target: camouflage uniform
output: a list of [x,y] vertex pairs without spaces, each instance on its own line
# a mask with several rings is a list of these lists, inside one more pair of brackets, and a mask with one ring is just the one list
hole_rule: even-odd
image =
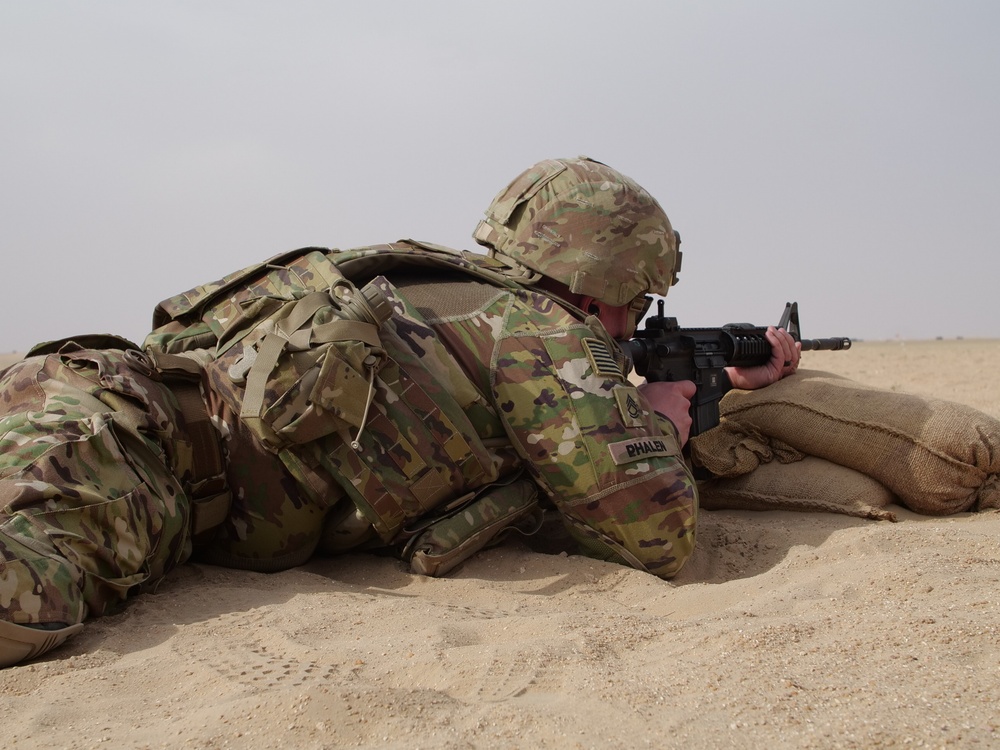
[[107,613],[144,585],[155,581],[191,555],[190,510],[185,482],[190,476],[192,446],[175,395],[161,383],[137,370],[124,351],[98,351],[67,345],[58,353],[30,357],[8,368],[0,378],[0,549],[0,609],[5,619],[15,623],[74,623]]
[[[162,326],[145,341],[149,350],[176,353],[198,349],[207,363],[211,414],[226,436],[226,451],[275,455],[285,470],[268,483],[255,475],[244,480],[234,468],[248,463],[229,459],[233,509],[217,532],[205,559],[261,570],[300,563],[315,552],[340,552],[361,545],[396,545],[412,555],[415,531],[433,521],[471,512],[486,523],[505,513],[510,524],[531,515],[535,502],[518,490],[517,479],[527,477],[560,512],[586,551],[667,577],[675,574],[694,548],[695,486],[680,455],[673,426],[652,412],[636,388],[625,379],[618,350],[598,321],[547,295],[504,280],[488,259],[415,243],[399,243],[344,252],[304,249],[163,302],[156,317]],[[373,338],[318,344],[315,333],[337,323],[337,301],[326,289],[342,281],[345,268],[359,284],[366,280],[387,302],[391,310]],[[262,374],[259,397],[250,396],[257,370]],[[441,572],[433,560],[417,570]],[[373,272],[391,266],[391,279]],[[276,339],[279,354],[266,355]]]
[[[573,235],[564,210],[536,213],[521,240],[504,235],[505,221],[525,215],[524,194],[565,202],[565,176],[602,175],[601,165],[584,160],[528,173],[499,195],[475,237],[504,251],[485,257],[409,242],[343,252],[309,248],[285,254],[160,303],[144,352],[67,345],[17,364],[0,376],[0,649],[8,644],[7,664],[57,646],[57,641],[35,642],[19,653],[12,624],[74,623],[105,613],[191,556],[210,562],[259,570],[277,570],[300,564],[312,556],[370,547],[391,547],[417,572],[442,575],[510,527],[538,526],[539,501],[556,509],[586,553],[671,577],[693,551],[697,503],[695,484],[681,456],[675,431],[626,379],[622,354],[597,319],[531,286],[543,271],[562,268],[566,248],[582,243],[614,248],[629,280],[609,280],[597,264],[578,263],[568,288],[617,305],[673,284],[679,266],[675,235],[658,204],[625,177],[614,192],[605,180],[570,196],[584,216],[602,216]],[[532,267],[532,253],[520,254],[537,239],[543,260]],[[167,377],[186,372],[185,386]]]

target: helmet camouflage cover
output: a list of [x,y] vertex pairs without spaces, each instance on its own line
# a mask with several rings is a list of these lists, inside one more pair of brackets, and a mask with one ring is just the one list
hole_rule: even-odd
[[679,239],[659,203],[634,181],[602,163],[583,157],[572,159],[545,160],[527,169],[495,197],[473,235],[476,241],[490,249],[490,256],[520,265],[567,285],[571,291],[619,307],[646,293],[665,294],[676,281],[680,268]]

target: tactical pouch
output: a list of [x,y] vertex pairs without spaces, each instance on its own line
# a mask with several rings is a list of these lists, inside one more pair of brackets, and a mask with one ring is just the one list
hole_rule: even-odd
[[232,384],[244,385],[240,417],[264,443],[276,451],[290,444],[305,444],[346,428],[362,431],[374,394],[374,378],[385,357],[379,338],[379,327],[392,313],[387,299],[370,283],[360,291],[343,278],[327,292],[315,292],[284,307],[240,343],[237,359],[225,355],[220,361],[231,363],[226,372]]
[[313,472],[334,478],[385,543],[394,542],[407,521],[419,518],[468,491],[496,480],[498,469],[466,411],[476,411],[476,424],[494,419],[500,432],[499,421],[420,314],[378,271],[399,267],[415,270],[431,268],[465,272],[502,287],[507,284],[500,275],[457,253],[410,242],[343,252],[308,248],[290,253],[162,302],[156,313],[157,330],[145,341],[150,350],[171,352],[206,349],[210,386],[242,420],[250,431],[297,476]]
[[518,479],[508,484],[489,486],[470,498],[464,498],[448,507],[446,511],[420,526],[402,550],[402,559],[410,564],[411,572],[429,576],[443,576],[484,547],[498,543],[507,532],[515,530],[526,535],[534,534],[541,527],[542,515],[537,502],[537,487],[530,480]]
[[[342,277],[327,291],[311,293],[292,301],[248,301],[243,305],[267,316],[234,337],[227,329],[220,333],[220,356],[206,366],[212,389],[226,400],[253,434],[295,472],[295,464],[304,464],[334,477],[385,542],[393,541],[407,520],[420,517],[472,487],[478,487],[496,478],[496,467],[462,408],[478,395],[446,388],[459,378],[447,369],[450,358],[436,350],[436,335],[383,276],[359,289]],[[410,347],[417,340],[427,347],[426,353],[410,354]],[[250,322],[245,314],[238,319],[241,330]],[[383,342],[390,342],[395,359],[388,356]]]
[[371,281],[391,303],[392,314],[378,332],[386,350],[379,350],[374,381],[368,371],[366,400],[347,392],[362,393],[363,374],[353,364],[329,368],[323,382],[323,413],[335,412],[342,421],[338,430],[310,447],[312,460],[336,478],[385,543],[394,541],[407,521],[422,517],[470,489],[480,487],[496,479],[497,468],[465,411],[482,398],[474,389],[461,386],[464,377],[424,319],[383,276]]

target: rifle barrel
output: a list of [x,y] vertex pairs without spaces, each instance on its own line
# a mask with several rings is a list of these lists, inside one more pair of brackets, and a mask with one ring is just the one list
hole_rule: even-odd
[[801,339],[801,347],[802,351],[810,351],[823,350],[836,351],[845,350],[851,348],[852,342],[850,338],[842,337],[836,337],[834,338],[810,339]]

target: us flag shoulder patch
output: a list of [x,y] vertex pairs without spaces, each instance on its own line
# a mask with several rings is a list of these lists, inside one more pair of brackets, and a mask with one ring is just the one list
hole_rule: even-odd
[[586,338],[582,342],[595,374],[600,377],[622,381],[624,377],[621,368],[606,343],[598,339]]

